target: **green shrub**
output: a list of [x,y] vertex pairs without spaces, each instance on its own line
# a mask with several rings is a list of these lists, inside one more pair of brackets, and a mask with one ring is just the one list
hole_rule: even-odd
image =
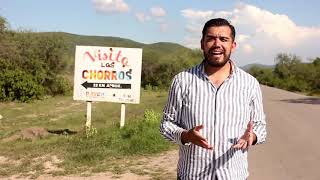
[[70,95],[72,91],[72,87],[70,82],[66,79],[62,77],[58,76],[60,77],[53,78],[51,83],[49,87],[48,85],[48,89],[50,92],[50,94],[55,95]]
[[248,72],[255,77],[256,77],[259,82],[266,85],[279,88],[284,89],[295,92],[305,92],[308,94],[319,94],[320,90],[320,58],[316,58],[310,63],[304,63],[298,56],[285,54],[281,53],[283,54],[279,54],[276,58],[276,63],[275,68],[271,69],[272,68],[263,68],[255,66],[251,67]]
[[1,101],[5,101],[10,100],[8,101],[17,100],[23,102],[27,102],[33,99],[37,99],[44,95],[44,88],[40,85],[37,82],[33,76],[29,74],[19,70],[15,71],[11,70],[8,70],[0,74],[0,99]]
[[65,56],[66,48],[65,42],[62,36],[50,34],[33,33],[29,31],[13,31],[8,28],[8,24],[6,20],[0,16],[0,87],[0,101],[9,101],[16,100],[26,102],[35,99],[39,99],[44,95],[56,95],[61,94],[63,95],[70,94],[71,90],[70,83],[61,77],[58,76],[63,73],[67,64]]

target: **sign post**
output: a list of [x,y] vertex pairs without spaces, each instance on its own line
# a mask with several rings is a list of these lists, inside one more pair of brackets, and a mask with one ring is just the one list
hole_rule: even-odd
[[91,101],[87,101],[87,113],[86,118],[87,116],[86,123],[86,128],[89,129],[91,128],[91,114],[92,110],[91,112],[92,107],[91,109],[91,104],[92,102]]
[[120,128],[122,128],[124,126],[125,122],[125,105],[123,102],[121,105],[121,115],[120,124]]
[[76,46],[75,60],[74,89],[73,99],[87,101],[87,116],[86,127],[91,127],[91,105],[92,101],[100,101],[121,103],[121,112],[120,127],[123,127],[125,122],[125,104],[130,103],[135,104],[139,104],[140,100],[141,73],[142,59],[142,49],[138,48],[103,47],[97,46]]

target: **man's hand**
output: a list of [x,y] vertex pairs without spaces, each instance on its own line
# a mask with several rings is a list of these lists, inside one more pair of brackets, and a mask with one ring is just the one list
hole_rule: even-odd
[[200,135],[199,131],[203,128],[203,125],[198,125],[200,126],[195,126],[195,127],[187,131],[182,132],[181,137],[182,144],[183,143],[188,143],[190,142],[194,144],[204,148],[207,149],[211,150],[214,148],[210,145],[209,145],[206,139]]
[[252,121],[250,121],[247,126],[247,128],[243,136],[238,140],[237,144],[232,147],[234,148],[238,148],[243,150],[250,147],[257,139],[256,135],[253,132],[253,125]]

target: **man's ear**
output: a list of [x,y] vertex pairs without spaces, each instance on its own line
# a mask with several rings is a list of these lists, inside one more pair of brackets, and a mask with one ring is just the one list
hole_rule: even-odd
[[234,41],[232,44],[231,52],[232,52],[236,49],[237,45],[238,44]]
[[201,47],[202,51],[203,50],[203,46],[204,48],[203,43],[203,39],[202,37],[200,41]]

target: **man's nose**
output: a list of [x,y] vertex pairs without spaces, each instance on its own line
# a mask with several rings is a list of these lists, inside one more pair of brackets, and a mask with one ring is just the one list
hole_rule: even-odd
[[217,38],[216,38],[213,43],[213,46],[215,46],[219,47],[221,45],[221,41]]

